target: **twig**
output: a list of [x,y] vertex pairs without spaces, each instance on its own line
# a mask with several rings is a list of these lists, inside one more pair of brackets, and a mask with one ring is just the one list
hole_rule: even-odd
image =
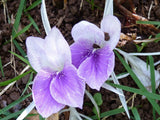
[[139,43],[146,42],[146,43],[153,42],[157,39],[155,38],[151,38],[153,39],[149,39],[139,40],[133,40],[135,43]]
[[153,1],[152,0],[148,13],[148,19],[150,19],[150,16],[153,5]]
[[60,17],[56,25],[58,27],[60,27],[65,17],[65,15],[62,17]]
[[79,10],[81,11],[83,4],[83,0],[81,0],[80,6]]

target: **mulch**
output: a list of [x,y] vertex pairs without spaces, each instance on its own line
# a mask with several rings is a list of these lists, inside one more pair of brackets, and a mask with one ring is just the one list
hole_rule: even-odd
[[[96,7],[92,8],[91,4],[88,3],[87,0],[83,0],[83,5],[80,7],[82,0],[69,0],[66,9],[63,9],[63,1],[57,2],[57,6],[53,6],[52,0],[46,1],[47,12],[51,26],[57,26],[60,30],[66,39],[69,44],[73,44],[73,39],[71,36],[71,30],[74,25],[78,22],[82,20],[86,20],[95,24],[99,27],[103,15],[103,11],[105,0],[94,0]],[[8,80],[13,78],[19,74],[23,70],[25,66],[18,58],[14,57],[14,61],[10,65],[11,59],[11,54],[7,51],[11,51],[11,43],[3,44],[7,41],[10,40],[13,24],[9,24],[5,22],[4,18],[5,18],[3,10],[4,10],[3,6],[0,2],[0,54],[2,62],[2,65],[5,65],[4,70],[5,77],[2,77],[2,73],[0,71],[0,82]],[[17,81],[15,85],[4,93],[0,98],[0,109],[5,107],[20,97],[22,93],[29,78],[29,75],[28,75]],[[136,21],[128,17],[123,15],[117,7],[115,7],[115,14],[120,20],[122,24],[122,33],[129,34],[133,33],[139,36],[143,39],[147,39],[149,36],[148,29],[140,27],[142,26],[125,27],[130,25]],[[26,37],[31,36],[35,36],[45,38],[45,33],[41,19],[40,12],[40,4],[37,7],[27,12],[33,17],[33,18],[37,24],[40,30],[39,34],[33,26],[27,32],[21,36],[21,40],[17,39],[17,40],[26,52],[25,43]],[[121,105],[118,95],[104,89],[102,89],[99,91],[93,90],[88,88],[88,89],[92,95],[98,92],[102,93],[103,103],[101,107],[100,106],[101,113],[114,109],[115,109]],[[138,106],[138,111],[142,120],[152,120],[152,107],[146,99],[142,100],[141,96],[138,94],[134,100],[134,106]],[[147,18],[148,13],[152,0],[143,0],[143,2],[140,0],[134,0],[133,4],[137,10],[137,14]],[[9,16],[13,16],[14,19],[18,8],[20,0],[15,1],[11,0],[7,0],[7,4]],[[141,52],[160,52],[160,42],[156,43],[152,42],[147,45]],[[121,47],[124,51],[129,52],[138,52],[135,44],[132,40],[126,42],[126,44]],[[15,112],[21,109],[26,107],[32,100],[31,96],[10,110],[10,112]],[[138,88],[130,76],[121,80],[120,79],[120,83],[124,85]],[[159,12],[160,8],[156,6],[151,12],[151,16],[150,20],[160,21]],[[125,69],[116,56],[115,74],[118,74],[126,71]],[[128,120],[127,115],[123,114],[119,114],[105,118],[108,120]],[[92,111],[92,106],[84,105],[83,110],[77,110],[86,115],[90,116],[94,115]],[[23,13],[21,20],[21,26],[22,28],[31,23],[27,17],[27,13]],[[134,94],[132,93],[124,91],[127,100]],[[124,2],[122,5],[130,10],[130,6]],[[92,103],[85,95],[85,103]],[[159,60],[160,56],[154,56],[154,62]],[[65,120],[65,113],[60,118],[61,120]],[[30,4],[30,0],[25,3],[29,6]],[[131,100],[128,104],[128,107],[132,105]],[[18,50],[14,48],[16,53],[20,54]],[[144,60],[146,60],[146,57],[140,57]],[[0,87],[1,91],[4,87]]]

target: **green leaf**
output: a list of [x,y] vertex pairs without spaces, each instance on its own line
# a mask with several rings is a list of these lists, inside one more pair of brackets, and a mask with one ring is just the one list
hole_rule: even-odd
[[160,22],[158,21],[136,21],[136,24],[147,24],[156,25],[160,25]]
[[126,86],[122,85],[115,84],[107,81],[107,85],[108,84],[114,87],[122,89],[126,91],[138,94],[143,95],[147,97],[149,97],[153,99],[160,100],[160,95],[153,93],[151,93],[147,91],[143,91],[140,89],[138,89]]
[[4,108],[0,110],[0,115],[7,111],[11,108],[18,104],[19,103],[23,101],[30,96],[31,96],[31,93],[26,95],[22,97],[21,97],[17,100],[10,104]]
[[16,18],[13,26],[12,35],[13,37],[16,33],[16,31],[17,31],[19,26],[22,13],[24,7],[25,1],[26,0],[21,0],[20,2],[19,9],[18,7]]
[[16,34],[14,35],[12,39],[14,39],[20,35],[24,33],[28,30],[29,30],[30,26],[31,28],[32,23],[30,23],[30,24],[26,26],[20,31]]
[[[23,9],[25,4],[25,0],[20,0],[20,3],[16,17],[13,27],[12,32],[12,37],[15,36],[18,30],[18,29],[20,22],[20,21],[22,14]],[[24,51],[21,47],[17,42],[17,41],[13,39],[13,42],[19,51],[23,56],[24,58],[26,55]]]
[[13,119],[17,118],[18,115],[23,112],[24,109],[21,110],[14,113],[11,113],[5,117],[4,117],[0,120],[8,120],[12,118],[12,119],[15,118]]
[[26,54],[22,48],[16,40],[13,40],[13,42],[19,51],[22,55],[24,57],[26,57]]
[[[100,114],[100,118],[101,118],[114,115],[124,112],[125,112],[124,108],[116,108],[118,109],[111,110]],[[96,114],[95,116],[90,117],[94,120],[98,119],[97,118]]]
[[45,118],[43,118],[40,114],[39,116],[39,120],[45,120]]
[[0,86],[5,86],[15,81],[16,81],[25,76],[31,72],[33,71],[31,70],[29,71],[28,71],[20,75],[15,77],[15,78],[2,82],[0,82]]
[[5,77],[2,64],[1,57],[0,55],[0,69],[3,77]]
[[31,66],[28,60],[26,59],[28,58],[23,58],[23,57],[11,51],[9,51],[9,52],[17,57],[25,63],[30,66]]
[[34,20],[29,13],[28,15],[27,15],[29,19],[37,31],[40,33],[40,31],[38,27],[38,26]]
[[41,2],[41,0],[35,0],[37,1],[33,2],[33,4],[28,7],[25,11],[31,10],[32,9],[39,5]]
[[149,56],[150,70],[151,76],[151,80],[152,92],[155,93],[156,93],[156,88],[155,75],[154,62],[153,57],[151,56]]
[[[150,69],[151,79],[152,93],[156,93],[156,88],[155,75],[154,62],[153,57],[151,56],[149,56]],[[154,120],[156,119],[156,113],[154,107],[153,109],[153,116]]]
[[100,93],[96,93],[96,95],[95,93],[93,97],[96,102],[98,106],[102,105],[103,101],[102,99],[102,95]]
[[133,107],[131,110],[134,116],[135,120],[141,120],[137,109],[136,107]]
[[159,33],[157,34],[156,34],[155,38],[160,38],[160,33]]
[[[99,119],[97,111],[95,107],[94,106],[92,110],[93,112],[97,117],[98,120],[100,120],[100,117]],[[100,108],[98,106],[99,112],[100,114]]]

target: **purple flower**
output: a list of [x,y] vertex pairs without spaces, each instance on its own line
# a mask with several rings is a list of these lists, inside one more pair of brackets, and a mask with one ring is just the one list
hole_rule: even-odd
[[27,50],[27,54],[31,65],[37,72],[37,74],[35,78],[34,79],[32,90],[33,94],[33,100],[39,113],[44,117],[49,117],[51,114],[56,113],[60,110],[66,105],[73,107],[77,107],[82,108],[85,87],[85,83],[77,74],[77,70],[71,62],[71,53],[70,48],[69,46],[60,32],[56,27],[54,27],[45,38],[46,39],[42,39],[37,37],[28,37],[26,41]]
[[[86,21],[82,21],[76,24],[73,28],[71,33],[73,38],[75,42],[71,45],[72,61],[72,62],[78,69],[78,74],[85,79],[86,82],[91,88],[99,90],[103,83],[106,81],[113,71],[115,63],[115,56],[113,50],[117,44],[119,40],[120,35],[121,25],[118,19],[114,16],[109,15],[109,16],[104,17],[102,21],[101,22],[101,29],[99,28],[95,25],[91,23]],[[107,41],[106,42],[108,36],[109,40]]]

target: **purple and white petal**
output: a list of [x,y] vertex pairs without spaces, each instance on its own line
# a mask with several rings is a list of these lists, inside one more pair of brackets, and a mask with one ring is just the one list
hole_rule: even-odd
[[77,69],[81,63],[88,57],[91,55],[93,49],[92,45],[93,44],[88,41],[84,40],[80,40],[74,43],[70,46],[72,55],[72,63]]
[[95,25],[89,22],[85,21],[82,21],[78,23],[73,26],[71,33],[74,40],[76,42],[79,40],[84,40],[89,41],[93,44],[98,44],[99,46],[103,46],[104,42],[105,42],[104,39],[104,32],[99,28]]
[[100,89],[100,88],[103,84],[109,77],[113,71],[115,62],[115,57],[113,51],[107,46],[101,49],[96,50],[93,54],[93,55],[88,58],[82,62],[83,63],[79,66],[78,71],[79,75],[84,78],[87,84],[93,89],[101,90]]
[[46,35],[45,42],[46,42],[44,48],[45,46],[46,57],[48,61],[46,66],[47,66],[54,71],[60,71],[62,70],[65,63],[69,63],[70,65],[71,61],[71,53],[70,48],[67,42],[64,38],[60,31],[55,27],[52,28],[52,29],[47,36]]
[[54,100],[50,93],[50,85],[53,75],[49,73],[44,71],[40,71],[36,76],[34,80],[32,89],[33,95],[33,100],[36,106],[38,113],[40,113],[44,118],[48,117],[54,113],[56,113],[63,108],[64,108],[65,105],[61,104]]
[[44,48],[45,40],[37,37],[28,37],[26,41],[27,53],[28,58],[31,65],[38,73],[41,69],[42,67],[41,61],[46,61],[41,59],[45,59],[46,58],[42,57],[44,54]]
[[109,33],[110,39],[108,42],[109,46],[110,44],[111,49],[114,49],[116,46],[119,40],[121,31],[121,24],[117,17],[111,15],[107,15],[109,16],[104,17],[101,22],[101,30],[107,33]]
[[50,91],[53,98],[60,103],[73,107],[77,107],[82,108],[84,95],[85,86],[85,82],[77,75],[77,70],[74,66],[70,64],[65,66],[62,72],[58,73],[58,75],[54,78],[52,80],[50,87]]

